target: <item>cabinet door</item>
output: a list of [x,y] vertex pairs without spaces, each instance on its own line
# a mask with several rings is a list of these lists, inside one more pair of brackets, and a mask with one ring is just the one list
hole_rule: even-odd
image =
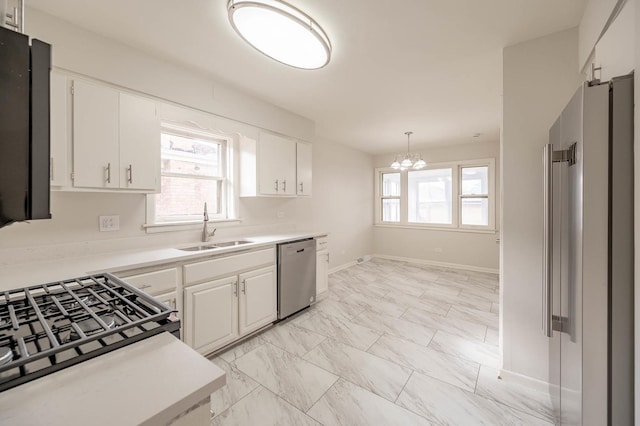
[[322,250],[317,252],[316,265],[316,295],[324,292],[328,290],[328,281],[329,259],[329,254],[328,250]]
[[260,133],[258,158],[259,164],[259,192],[263,195],[295,195],[296,161],[296,146],[294,141],[274,135],[266,133]]
[[184,324],[185,342],[193,348],[203,354],[209,353],[236,339],[238,335],[238,284],[237,277],[234,277],[213,281],[189,287],[184,290]]
[[297,179],[296,194],[299,196],[310,196],[312,191],[312,145],[298,142],[296,146],[297,148],[297,169],[296,167]]
[[167,305],[178,312],[172,313],[171,316],[180,319],[181,315],[180,309],[178,307],[177,294],[174,290],[173,292],[165,293],[160,295],[154,296],[155,299]]
[[153,191],[159,191],[160,139],[160,127],[156,112],[156,106],[153,101],[140,97],[120,92],[119,101],[119,132],[120,154],[119,159],[120,187],[127,189],[137,189]]
[[276,320],[277,316],[277,285],[275,267],[270,267],[242,274],[239,275],[240,295],[239,307],[240,319],[239,325],[240,329],[240,335],[244,335],[253,331]]
[[68,185],[68,153],[69,133],[68,129],[69,99],[69,90],[66,76],[52,72],[50,82],[50,127],[51,141],[50,178],[52,186],[64,186]]
[[106,188],[119,188],[119,183],[119,130],[118,126],[119,94],[117,90],[76,80],[73,83],[73,156],[74,186],[79,187]]

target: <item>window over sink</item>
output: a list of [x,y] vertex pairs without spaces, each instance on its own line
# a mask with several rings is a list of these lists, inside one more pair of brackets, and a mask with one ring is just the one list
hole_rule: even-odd
[[482,159],[433,164],[429,164],[426,169],[401,171],[388,168],[376,168],[376,205],[375,209],[376,225],[421,228],[439,228],[463,230],[495,230],[495,159]]
[[160,136],[161,156],[161,190],[159,194],[149,195],[147,201],[147,226],[164,225],[183,225],[202,221],[204,204],[206,201],[210,221],[235,219],[233,176],[233,141],[232,137],[204,130],[166,123],[162,123]]

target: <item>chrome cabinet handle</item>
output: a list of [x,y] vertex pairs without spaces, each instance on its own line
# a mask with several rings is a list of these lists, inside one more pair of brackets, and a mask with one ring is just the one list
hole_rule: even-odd
[[286,192],[286,180],[283,180],[283,192]]
[[139,287],[137,287],[141,290],[151,287],[151,285],[149,284],[145,284]]
[[302,183],[301,181],[300,186],[300,192],[303,193],[304,191],[303,181]]
[[234,296],[237,296],[238,294],[238,282],[236,281],[233,282],[234,288]]
[[128,183],[131,184],[132,184],[133,179],[132,172],[132,165],[130,164],[127,169],[128,179]]
[[246,294],[246,280],[243,280],[242,283],[243,284],[242,291],[243,294]]
[[543,202],[544,213],[543,218],[544,227],[543,242],[543,284],[542,293],[543,297],[542,304],[543,309],[542,316],[542,326],[545,336],[552,337],[552,289],[553,271],[552,267],[553,257],[553,144],[545,144],[543,151],[543,163],[544,167],[543,188],[544,197]]
[[107,175],[106,180],[107,183],[111,183],[111,165],[109,162],[106,168]]
[[277,178],[275,181],[275,190],[277,193],[279,189],[278,182],[279,184],[279,180]]

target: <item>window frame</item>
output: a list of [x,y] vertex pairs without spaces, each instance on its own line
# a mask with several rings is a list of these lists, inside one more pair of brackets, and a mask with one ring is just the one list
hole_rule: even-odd
[[[170,134],[178,136],[183,136],[220,144],[221,173],[217,177],[207,177],[184,174],[162,173],[160,165],[158,173],[161,182],[163,176],[173,176],[200,179],[219,182],[218,184],[220,191],[219,197],[220,213],[209,211],[209,222],[236,222],[240,221],[237,216],[237,191],[234,187],[235,173],[234,153],[236,142],[235,137],[219,131],[210,130],[200,127],[193,127],[189,125],[172,123],[163,121],[160,126],[159,139],[160,144],[162,134]],[[188,215],[177,217],[181,220],[165,221],[157,221],[156,212],[156,200],[160,192],[156,194],[148,194],[146,198],[146,222],[144,226],[148,232],[160,232],[169,227],[173,230],[193,229],[195,224],[202,225],[202,213],[194,215]],[[161,155],[159,161],[163,161]]]
[[[403,186],[402,179],[402,175],[399,170],[389,169],[392,171],[384,171],[380,173],[380,196],[379,200],[378,207],[380,211],[380,222],[386,224],[397,224],[400,222],[392,221],[383,221],[383,206],[384,200],[400,200],[400,221],[402,218],[402,190]],[[384,195],[384,186],[382,183],[384,178],[383,175],[386,174],[400,174],[400,195],[397,196],[393,195]]]
[[[451,224],[409,222],[408,217],[408,189],[409,173],[412,169],[401,171],[389,167],[375,168],[375,226],[457,231],[470,232],[496,232],[496,195],[495,185],[496,181],[495,158],[483,158],[485,159],[451,161],[447,162],[431,163],[421,170],[452,169]],[[488,193],[486,197],[488,201],[488,225],[462,225],[462,198],[480,198],[485,195],[462,195],[462,169],[469,167],[488,167]],[[382,179],[383,173],[393,173],[396,172],[401,173],[400,222],[382,222],[382,199],[387,197],[382,197]]]

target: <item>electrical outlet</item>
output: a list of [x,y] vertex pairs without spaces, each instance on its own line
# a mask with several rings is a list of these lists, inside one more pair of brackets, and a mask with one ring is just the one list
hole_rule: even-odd
[[285,212],[283,211],[278,211],[277,214],[277,218],[281,218],[280,219],[285,217]]
[[99,228],[100,232],[104,232],[117,231],[119,230],[119,215],[114,215],[110,216],[99,216]]

